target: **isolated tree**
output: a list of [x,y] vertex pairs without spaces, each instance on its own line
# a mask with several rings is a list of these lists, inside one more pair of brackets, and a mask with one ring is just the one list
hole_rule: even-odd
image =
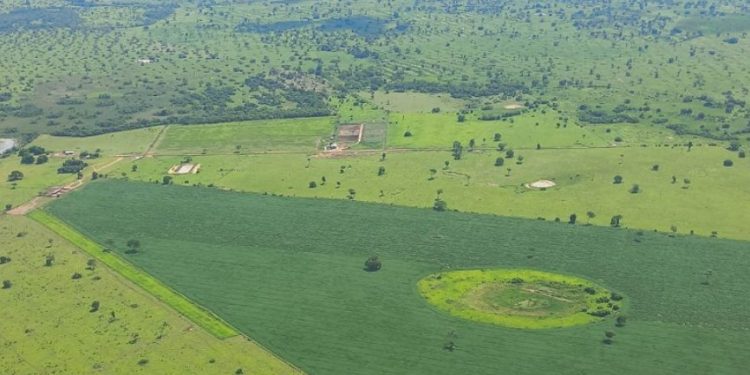
[[138,168],[138,165],[134,164],[131,167],[131,172],[137,172]]
[[72,274],[71,279],[75,280],[83,278],[82,277],[82,275],[80,273],[76,272]]
[[383,176],[385,173],[385,168],[384,166],[380,166],[378,170],[378,176]]
[[170,176],[163,176],[162,181],[162,185],[167,185],[172,184],[173,180],[174,179]]
[[723,166],[726,167],[732,167],[733,165],[733,161],[728,159],[726,159],[725,161],[724,159]]
[[6,212],[11,210],[12,208],[12,204],[6,204],[5,206],[5,210]]
[[308,185],[309,188],[315,188],[317,187],[317,183],[314,181],[310,181]]
[[569,216],[569,220],[568,223],[571,224],[576,224],[577,219],[577,215],[574,213]]
[[10,172],[7,179],[9,182],[13,182],[22,180],[24,178],[24,174],[21,172],[17,170],[14,170]]
[[613,227],[619,227],[622,219],[622,215],[616,215],[611,218],[610,225]]
[[596,215],[593,211],[589,211],[586,213],[589,223],[590,221],[590,220],[596,217]]
[[382,263],[377,256],[371,256],[365,261],[364,266],[366,271],[370,272],[374,272],[380,270],[382,267]]
[[10,289],[12,286],[12,282],[9,280],[4,280],[2,283],[2,289]]
[[93,271],[95,270],[97,264],[95,259],[92,258],[87,260],[87,269]]
[[466,118],[465,114],[461,113],[460,112],[457,116],[457,122],[461,123],[465,122]]
[[132,239],[127,241],[126,245],[129,249],[125,253],[132,254],[137,253],[141,246],[140,240]]
[[615,327],[624,327],[626,323],[627,320],[626,317],[622,316],[618,316],[616,319]]
[[40,165],[41,164],[47,163],[49,159],[47,155],[45,154],[43,154],[39,156],[38,157],[36,160],[36,164]]
[[98,172],[94,171],[95,172],[92,172],[91,178],[92,180],[96,180],[100,177],[99,176]]
[[0,265],[8,263],[11,261],[11,258],[6,256],[0,256]]
[[636,194],[640,192],[640,188],[638,184],[633,184],[629,191],[632,194]]
[[501,140],[502,136],[500,133],[494,133],[493,141],[495,142],[499,142]]
[[615,175],[617,176],[614,176],[613,181],[614,184],[621,184],[623,181],[623,177],[619,175]]
[[515,155],[515,154],[514,150],[510,149],[505,152],[505,157],[508,159],[513,159]]
[[500,157],[497,157],[494,165],[498,167],[503,166],[505,161],[504,158]]
[[45,258],[45,264],[43,264],[47,267],[51,267],[54,264],[55,260],[55,259],[54,255],[50,254],[48,254]]
[[98,311],[100,307],[100,302],[95,300],[91,304],[90,309],[89,311],[93,313]]

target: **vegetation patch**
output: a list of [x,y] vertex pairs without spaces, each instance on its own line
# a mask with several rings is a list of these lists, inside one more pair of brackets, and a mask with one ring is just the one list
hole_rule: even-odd
[[430,303],[451,314],[465,319],[516,328],[538,329],[545,328],[559,328],[580,325],[598,321],[619,311],[622,297],[582,278],[532,270],[516,270],[497,269],[493,270],[465,270],[434,274],[419,281],[418,286],[420,292]]

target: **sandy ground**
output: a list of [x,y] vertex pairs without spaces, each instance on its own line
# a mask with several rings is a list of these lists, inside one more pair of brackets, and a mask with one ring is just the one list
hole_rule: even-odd
[[556,186],[556,183],[552,181],[548,180],[538,180],[538,181],[527,183],[526,186],[530,188],[550,188]]
[[504,109],[512,110],[516,109],[520,109],[524,108],[524,106],[520,104],[514,103],[512,104],[508,104],[504,106]]
[[7,150],[12,149],[15,145],[15,140],[11,139],[0,139],[0,154],[4,153]]

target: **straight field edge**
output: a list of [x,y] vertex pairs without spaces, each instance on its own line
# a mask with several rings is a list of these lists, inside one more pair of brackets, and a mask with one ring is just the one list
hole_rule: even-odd
[[205,308],[197,304],[159,281],[141,269],[111,252],[105,252],[103,247],[68,225],[63,221],[43,210],[35,210],[27,215],[27,216],[39,223],[106,265],[128,280],[132,282],[146,291],[219,339],[225,339],[241,335],[238,331],[226,322]]

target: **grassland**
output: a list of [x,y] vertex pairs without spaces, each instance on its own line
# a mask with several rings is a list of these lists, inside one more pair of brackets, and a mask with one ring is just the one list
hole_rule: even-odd
[[92,241],[69,227],[65,223],[43,211],[34,211],[29,216],[61,237],[70,242],[93,258],[105,265],[126,279],[158,299],[210,333],[220,339],[232,337],[239,335],[235,330],[217,317],[201,307],[196,305],[123,259],[111,253],[104,247]]
[[[0,219],[0,256],[11,257],[11,262],[0,265],[0,279],[12,281],[11,289],[0,289],[0,346],[0,366],[5,374],[154,374],[197,373],[210,374],[230,374],[242,368],[245,374],[292,374],[296,371],[242,336],[220,340],[122,277],[100,261],[95,261],[92,266],[88,263],[93,257],[31,219],[2,215]],[[90,312],[93,301],[100,301],[99,312]],[[51,266],[45,266],[47,256],[55,258]],[[80,279],[71,279],[76,274],[80,274]]]
[[165,135],[163,142],[159,144],[156,150],[161,154],[197,154],[206,153],[210,154],[255,153],[279,151],[288,152],[305,152],[314,153],[323,146],[325,140],[330,139],[334,131],[333,118],[319,118],[261,121],[234,123],[228,123],[213,125],[180,126],[170,127]]
[[418,282],[419,292],[426,300],[440,309],[461,318],[477,322],[495,324],[507,327],[527,329],[542,329],[570,327],[600,321],[604,318],[612,318],[616,314],[622,314],[622,296],[616,295],[604,288],[581,278],[532,270],[504,269],[481,269],[443,272],[427,276]]
[[[107,181],[94,183],[47,208],[51,212],[97,242],[113,240],[113,250],[184,295],[201,304],[286,359],[312,373],[383,374],[450,374],[455,373],[496,374],[499,367],[515,374],[560,373],[737,373],[744,370],[749,316],[741,295],[750,283],[745,243],[726,240],[657,234],[615,229],[348,202],[285,198],[234,193],[212,189]],[[457,268],[497,268],[529,268],[579,276],[622,293],[630,298],[626,327],[616,328],[609,322],[558,330],[526,331],[469,322],[431,308],[418,293],[416,283],[426,275]],[[374,274],[362,271],[362,264],[370,255],[379,255],[384,267]],[[139,238],[143,251],[124,256],[126,240]],[[614,344],[603,345],[604,331],[615,331]],[[443,349],[446,340],[456,341],[454,352]]]
[[[745,200],[735,199],[745,195],[750,182],[748,159],[742,159],[721,147],[703,144],[688,151],[686,146],[664,146],[579,149],[517,149],[515,154],[525,157],[521,165],[509,158],[502,167],[495,167],[496,157],[504,157],[506,153],[493,150],[467,152],[460,161],[453,160],[450,151],[387,151],[386,161],[381,161],[381,152],[377,151],[344,157],[317,157],[307,154],[275,155],[210,155],[193,157],[202,167],[200,174],[176,177],[173,183],[184,185],[203,184],[241,191],[307,197],[346,199],[353,188],[356,200],[430,208],[438,192],[450,209],[463,211],[566,221],[571,214],[577,214],[579,222],[608,226],[613,215],[624,215],[623,226],[648,230],[671,231],[673,225],[677,233],[709,236],[716,231],[720,237],[750,239],[744,225]],[[159,181],[169,168],[180,161],[181,157],[157,157],[119,164],[111,175],[125,174],[130,180]],[[558,185],[544,191],[529,189],[523,185],[540,179],[551,179]],[[734,167],[722,166],[724,159],[734,159]],[[623,176],[623,184],[613,184],[615,175]],[[639,186],[639,194],[629,193],[635,183]],[[380,166],[385,167],[385,175],[377,176]],[[587,212],[594,212],[594,218],[586,218]],[[308,187],[311,181],[317,182],[315,188]],[[137,171],[133,173],[131,164],[137,165]]]

